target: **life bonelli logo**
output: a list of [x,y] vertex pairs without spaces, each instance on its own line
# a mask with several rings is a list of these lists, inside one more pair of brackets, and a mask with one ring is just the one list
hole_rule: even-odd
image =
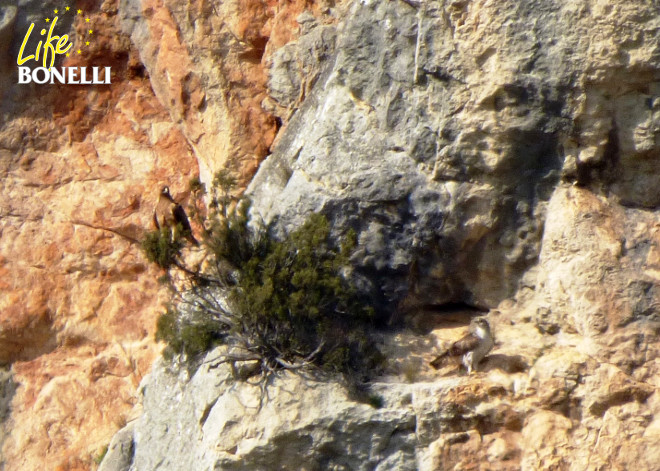
[[[24,37],[17,58],[18,72],[18,84],[25,84],[33,83],[40,84],[75,84],[80,85],[111,84],[111,67],[54,67],[57,57],[77,55],[82,57],[95,38],[95,32],[90,19],[81,9],[75,11],[66,5],[62,9],[56,8],[42,20],[42,24],[38,26],[39,21],[30,24]],[[72,21],[81,21],[85,26],[84,31],[75,38],[75,47],[68,34],[57,35],[57,25],[61,18],[69,20],[69,25]],[[40,65],[32,69],[29,65],[33,61]],[[39,39],[38,43],[34,46],[35,40]],[[35,30],[40,30],[38,37]]]

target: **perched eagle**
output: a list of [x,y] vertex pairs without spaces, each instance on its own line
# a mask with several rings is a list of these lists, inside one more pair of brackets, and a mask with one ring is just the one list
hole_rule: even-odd
[[460,339],[452,344],[447,350],[430,363],[433,368],[437,369],[446,364],[450,359],[454,358],[462,357],[462,363],[466,367],[469,374],[489,352],[494,345],[494,341],[488,321],[485,318],[481,317],[473,320],[470,326],[470,332]]
[[153,221],[158,231],[163,227],[169,227],[176,238],[177,231],[181,231],[181,235],[194,245],[199,247],[199,243],[193,235],[189,220],[183,207],[174,200],[169,191],[168,186],[164,186],[160,192],[158,202],[155,208],[153,216]]

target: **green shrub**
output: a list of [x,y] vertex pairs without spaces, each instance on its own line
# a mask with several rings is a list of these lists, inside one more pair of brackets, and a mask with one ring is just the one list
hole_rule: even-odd
[[98,465],[100,465],[107,454],[108,450],[108,446],[106,444],[100,451],[98,455],[97,455],[93,458],[94,462]]
[[188,187],[190,191],[194,194],[201,194],[205,193],[205,185],[201,182],[200,178],[196,176],[189,179]]
[[383,396],[376,394],[372,394],[368,396],[368,403],[374,408],[379,409],[383,407],[385,403]]
[[160,316],[157,322],[156,341],[164,341],[167,345],[163,352],[164,358],[171,359],[178,354],[184,354],[190,357],[203,353],[219,343],[224,334],[222,325],[214,321],[203,313],[199,312],[188,315],[184,315],[170,306],[165,313]]
[[[172,231],[168,227],[164,227],[159,230],[155,230],[147,233],[141,244],[143,250],[147,258],[150,262],[155,263],[164,269],[168,269],[176,263],[184,244],[180,237],[173,237]],[[180,233],[183,231],[176,231],[175,232]]]
[[248,227],[250,202],[246,200],[240,204],[226,217],[213,217],[204,242],[206,247],[211,251],[219,265],[228,264],[225,269],[229,268],[233,270],[240,269],[254,256],[262,252],[266,248],[265,232],[261,231],[256,235],[250,232]]
[[208,255],[203,271],[184,267],[180,259],[181,241],[172,240],[171,234],[162,231],[148,234],[142,245],[149,259],[164,268],[180,270],[186,279],[185,283],[170,283],[174,293],[172,305],[158,320],[156,339],[168,343],[163,353],[170,358],[177,354],[185,354],[189,359],[219,343],[226,343],[249,358],[260,360],[262,372],[270,372],[282,368],[294,369],[313,365],[327,372],[340,373],[357,381],[375,371],[383,361],[372,334],[374,311],[358,294],[347,276],[349,259],[356,247],[356,233],[348,231],[340,244],[332,240],[330,222],[322,214],[312,214],[300,228],[280,238],[273,237],[272,228],[249,226],[249,201],[244,201],[229,209],[231,188],[235,181],[227,172],[216,174],[212,191],[213,202],[207,221],[201,221],[206,229],[202,244]]
[[350,372],[366,371],[379,363],[378,352],[368,336],[374,315],[373,310],[360,299],[356,291],[342,274],[355,245],[355,233],[349,233],[342,247],[337,249],[331,243],[329,222],[323,215],[313,214],[304,225],[280,241],[267,238],[257,238],[259,243],[251,245],[251,256],[241,258],[238,270],[238,283],[230,290],[229,303],[239,322],[232,329],[233,335],[245,338],[248,345],[258,345],[259,354],[274,366],[283,361],[290,365],[305,359],[330,372]]
[[219,211],[226,220],[229,208],[231,201],[231,193],[237,182],[237,179],[231,175],[226,168],[215,173],[212,183],[212,195],[211,206]]

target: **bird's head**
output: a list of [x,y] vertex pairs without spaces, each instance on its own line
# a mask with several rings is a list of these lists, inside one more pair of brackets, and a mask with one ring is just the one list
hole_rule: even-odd
[[161,198],[165,198],[170,201],[173,202],[174,202],[174,200],[170,193],[169,187],[166,185],[161,188],[160,195]]
[[471,327],[474,332],[481,336],[486,335],[490,333],[490,326],[488,320],[484,317],[480,317],[473,320]]

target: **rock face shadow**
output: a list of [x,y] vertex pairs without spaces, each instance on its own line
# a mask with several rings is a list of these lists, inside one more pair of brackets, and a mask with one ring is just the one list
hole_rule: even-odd
[[420,309],[406,319],[406,323],[415,334],[422,335],[427,335],[436,329],[450,327],[465,327],[469,326],[472,319],[476,317],[482,316],[487,312],[467,305],[454,303],[440,306],[428,306]]
[[5,462],[5,458],[1,451],[5,441],[11,432],[11,429],[8,422],[10,417],[12,401],[16,392],[17,386],[10,371],[4,370],[0,370],[0,469],[4,469]]
[[510,374],[523,372],[529,369],[529,365],[524,357],[520,355],[509,355],[496,353],[494,354],[489,354],[480,364],[478,370],[481,371],[486,372],[494,370],[500,370]]

